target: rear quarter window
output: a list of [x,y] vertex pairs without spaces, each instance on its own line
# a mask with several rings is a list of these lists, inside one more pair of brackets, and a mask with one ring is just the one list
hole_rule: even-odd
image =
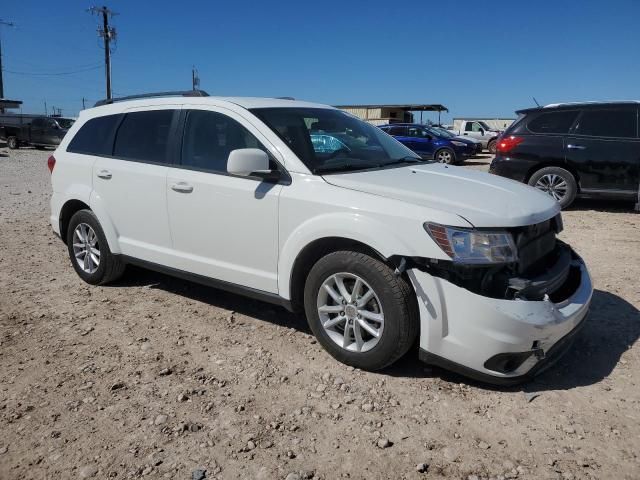
[[545,112],[538,115],[527,123],[527,128],[531,133],[548,134],[564,134],[568,133],[576,118],[579,112],[577,111],[557,111],[553,112]]
[[113,147],[113,139],[115,130],[121,118],[121,114],[98,117],[88,120],[77,132],[70,142],[67,148],[67,152],[84,154],[99,155],[111,155]]

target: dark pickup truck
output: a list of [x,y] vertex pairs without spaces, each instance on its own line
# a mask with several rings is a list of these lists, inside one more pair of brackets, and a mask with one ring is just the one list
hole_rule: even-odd
[[61,117],[52,117],[41,115],[11,114],[0,114],[0,138],[5,139],[7,144],[10,149],[16,149],[24,145],[30,145],[40,148],[51,146],[57,146],[61,141],[68,130],[73,124],[76,119]]

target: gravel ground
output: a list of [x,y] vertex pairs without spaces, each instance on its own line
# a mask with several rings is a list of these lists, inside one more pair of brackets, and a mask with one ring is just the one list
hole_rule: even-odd
[[[142,270],[131,268],[123,280],[110,287],[91,287],[81,282],[71,267],[63,244],[54,237],[48,224],[50,184],[45,162],[49,153],[26,149],[0,157],[0,452],[0,479],[87,478],[258,478],[262,479],[493,478],[551,479],[594,478],[638,479],[640,470],[640,348],[636,341],[640,333],[640,217],[625,204],[581,203],[566,213],[563,237],[588,261],[596,287],[590,319],[565,358],[535,381],[518,388],[489,388],[419,363],[415,351],[390,369],[376,374],[350,369],[331,359],[313,339],[303,319],[269,305]],[[470,168],[487,169],[487,158],[472,160]]]

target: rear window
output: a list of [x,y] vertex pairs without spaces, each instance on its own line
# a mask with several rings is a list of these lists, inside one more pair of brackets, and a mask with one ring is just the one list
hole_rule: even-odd
[[610,137],[627,138],[635,138],[637,134],[637,115],[635,109],[616,110],[612,109],[610,110],[586,110],[582,113],[575,130],[575,134],[581,135]]
[[160,163],[167,163],[167,151],[170,129],[175,110],[155,110],[127,113],[117,132],[114,149],[114,156],[126,159],[145,162]]
[[113,135],[122,115],[107,115],[109,116],[98,117],[87,121],[79,130],[70,142],[67,148],[68,152],[85,154],[100,155],[111,155],[113,147]]
[[540,114],[528,123],[527,127],[532,133],[551,134],[562,134],[567,133],[573,124],[578,114],[578,111],[557,111],[553,112],[548,112]]

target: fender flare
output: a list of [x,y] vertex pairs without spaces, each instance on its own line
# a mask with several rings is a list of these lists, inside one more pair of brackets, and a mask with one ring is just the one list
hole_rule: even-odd
[[341,212],[321,215],[308,220],[291,233],[282,246],[278,264],[278,288],[280,296],[288,300],[292,297],[291,275],[298,256],[308,245],[320,239],[337,237],[362,243],[376,251],[385,258],[395,255],[410,255],[412,250],[399,236],[391,232],[388,226],[379,221],[358,213]]

